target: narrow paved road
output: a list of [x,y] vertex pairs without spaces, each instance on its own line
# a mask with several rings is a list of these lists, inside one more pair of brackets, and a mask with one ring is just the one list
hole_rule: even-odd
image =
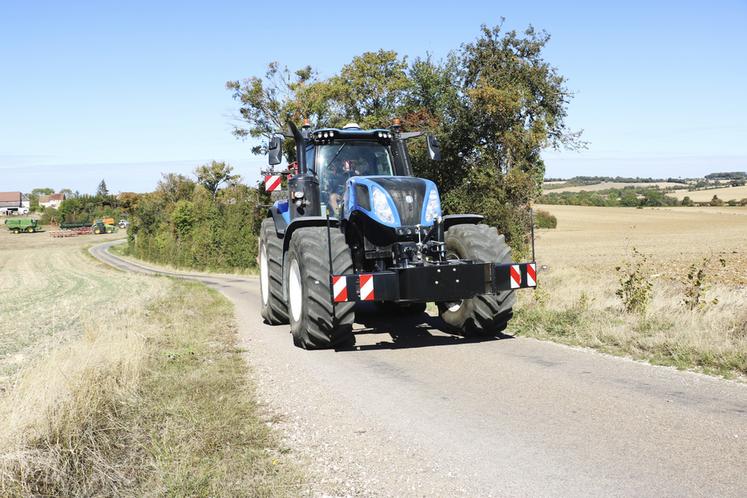
[[[287,327],[271,327],[263,324],[259,314],[259,285],[256,279],[225,276],[178,274],[214,286],[235,303],[240,336],[259,386],[260,396],[279,416],[276,424],[285,436],[287,445],[310,465],[313,493],[395,496],[747,496],[747,385],[522,338],[470,342],[441,333],[434,328],[435,319],[426,317],[394,324],[366,312],[358,313],[360,327],[355,350],[306,352],[293,347]],[[91,249],[96,257],[123,270],[156,273],[152,267],[125,261],[106,252],[111,242]]]

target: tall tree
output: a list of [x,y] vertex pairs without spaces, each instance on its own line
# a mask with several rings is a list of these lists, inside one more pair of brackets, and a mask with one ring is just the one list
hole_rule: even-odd
[[539,190],[544,173],[544,164],[540,156],[541,150],[548,147],[558,148],[562,146],[573,148],[581,146],[580,133],[571,131],[566,126],[567,104],[572,95],[565,85],[566,81],[551,64],[543,59],[543,50],[550,38],[548,33],[529,27],[521,35],[515,31],[502,32],[502,24],[492,28],[483,25],[481,35],[475,42],[464,45],[460,53],[461,79],[464,107],[458,121],[459,126],[457,136],[453,137],[459,144],[462,154],[466,159],[496,168],[498,174],[516,167],[532,176]]
[[389,126],[405,101],[411,82],[407,74],[408,63],[405,58],[400,58],[396,52],[380,50],[376,52],[368,52],[356,57],[348,64],[342,67],[339,74],[330,78],[322,84],[318,83],[312,90],[316,90],[327,100],[330,113],[329,120],[333,125],[341,126],[348,121],[354,121],[364,127],[372,128]]
[[98,196],[108,196],[109,192],[106,183],[104,179],[102,179],[98,186],[96,194]]
[[213,201],[217,196],[218,192],[222,186],[233,186],[237,184],[241,176],[233,174],[233,167],[224,162],[211,161],[211,163],[200,166],[196,168],[195,172],[198,182],[212,195]]
[[[298,122],[305,118],[310,119],[315,126],[322,125],[321,119],[326,119],[328,112],[325,96],[315,84],[319,81],[317,73],[309,65],[293,72],[276,62],[271,62],[268,67],[263,78],[254,76],[243,80],[228,81],[225,87],[233,92],[233,97],[239,104],[240,123],[234,126],[233,133],[237,138],[259,138],[264,139],[261,143],[252,147],[253,154],[263,154],[267,152],[266,144],[275,132],[285,130],[288,118]],[[291,143],[286,150],[290,155],[293,150]]]

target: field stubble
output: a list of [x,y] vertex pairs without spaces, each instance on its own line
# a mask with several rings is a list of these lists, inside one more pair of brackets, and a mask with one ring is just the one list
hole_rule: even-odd
[[[609,352],[682,368],[692,368],[728,376],[747,376],[747,213],[747,209],[675,208],[643,209],[564,206],[540,206],[558,217],[558,229],[538,231],[537,262],[547,267],[540,275],[540,288],[534,293],[523,293],[516,326],[520,333],[571,344],[587,346]],[[645,313],[626,313],[618,295],[620,273],[615,269],[631,260],[633,248],[649,257],[644,271],[652,283],[652,298]],[[704,269],[705,275],[703,304],[692,310],[685,303],[687,274],[693,264],[700,265],[705,257],[709,260]]]

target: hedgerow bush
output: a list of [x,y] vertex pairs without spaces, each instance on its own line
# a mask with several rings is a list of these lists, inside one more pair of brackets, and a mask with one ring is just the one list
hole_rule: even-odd
[[258,238],[258,227],[263,215],[258,209],[260,192],[242,184],[233,185],[217,191],[214,195],[202,185],[180,175],[170,175],[161,182],[155,192],[142,196],[133,212],[128,233],[129,252],[135,257],[179,267],[184,267],[208,270],[227,270],[252,268],[256,265]]
[[535,222],[537,228],[554,229],[557,227],[557,218],[550,213],[544,210],[539,209],[534,212]]

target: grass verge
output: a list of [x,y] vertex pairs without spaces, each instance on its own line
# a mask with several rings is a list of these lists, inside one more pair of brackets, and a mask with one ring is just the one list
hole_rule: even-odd
[[104,315],[86,324],[84,336],[52,352],[25,371],[1,406],[5,423],[0,430],[0,496],[52,495],[57,496],[119,495],[280,496],[296,494],[301,478],[278,447],[255,401],[241,352],[236,348],[232,306],[219,294],[197,283],[172,282],[167,293],[145,309],[110,318]]
[[626,356],[660,365],[671,366],[681,369],[692,369],[729,378],[745,378],[747,374],[747,313],[731,322],[717,323],[706,313],[697,314],[676,309],[657,310],[644,314],[625,313],[619,306],[601,306],[592,304],[585,293],[577,301],[565,307],[551,307],[540,301],[527,299],[517,308],[511,327],[516,334],[576,346],[588,347],[610,354]]

